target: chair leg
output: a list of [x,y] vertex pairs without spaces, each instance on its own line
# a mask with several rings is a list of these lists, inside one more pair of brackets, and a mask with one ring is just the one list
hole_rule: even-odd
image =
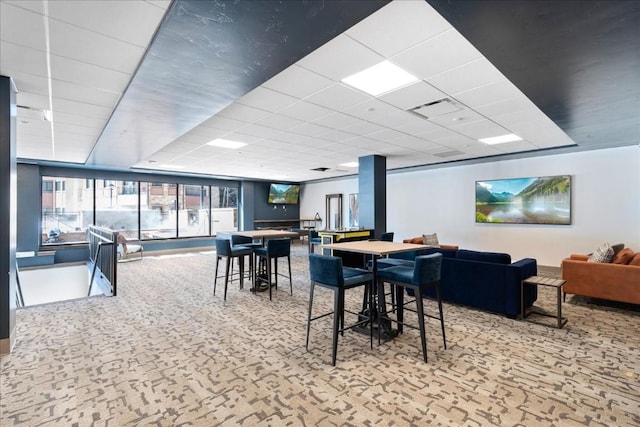
[[275,288],[277,291],[278,287],[278,258],[276,257],[277,258],[273,258],[274,266],[274,273],[275,271],[274,278]]
[[214,277],[214,287],[213,294],[215,297],[216,285],[217,283],[218,269],[220,258],[220,256],[216,256],[216,263]]
[[314,292],[315,283],[311,280],[310,287],[310,291],[309,306],[307,323],[306,340],[306,350],[308,351],[309,344],[310,328],[311,319],[312,315],[312,311]]
[[244,256],[240,256],[238,259],[239,268],[240,282],[240,287],[238,288],[243,289],[244,287]]
[[272,279],[271,262],[271,258],[267,257],[266,259],[267,269],[267,273],[269,292],[269,296],[270,302],[272,299]]
[[287,256],[288,266],[289,274],[290,288],[290,292],[291,296],[293,295],[292,280],[291,265],[290,260],[290,256]]
[[404,287],[392,284],[393,290],[395,294],[396,306],[397,311],[396,312],[396,317],[398,325],[398,333],[401,334],[403,333],[404,309],[404,294],[405,290]]
[[372,288],[375,282],[371,281],[365,286],[365,293],[367,294],[369,307],[368,308],[368,320],[370,332],[370,347],[372,351],[373,349],[373,303],[374,305]]
[[435,284],[436,295],[438,304],[442,333],[444,348],[445,349],[447,349],[445,331],[445,327],[444,320],[442,303],[440,295],[440,284],[439,282]]
[[335,366],[336,364],[338,337],[339,328],[340,320],[341,302],[344,298],[344,288],[336,288],[334,292],[334,316],[333,327],[332,350],[332,365]]
[[424,362],[427,363],[427,354],[426,337],[425,330],[424,315],[423,302],[421,289],[418,285],[415,290],[418,322],[420,333],[422,349]]
[[227,257],[226,260],[226,270],[225,277],[224,296],[224,301],[226,301],[227,291],[229,278],[230,270],[230,265],[232,261],[232,257]]

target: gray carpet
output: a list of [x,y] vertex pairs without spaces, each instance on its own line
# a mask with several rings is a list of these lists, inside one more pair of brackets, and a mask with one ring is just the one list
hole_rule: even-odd
[[[640,312],[595,304],[573,297],[562,307],[570,322],[561,330],[445,303],[448,350],[444,350],[436,321],[428,324],[428,364],[422,362],[417,331],[410,330],[394,340],[370,350],[367,336],[348,331],[339,343],[337,367],[330,366],[330,318],[314,323],[309,353],[304,348],[308,292],[306,246],[296,245],[293,259],[294,293],[292,297],[284,280],[270,303],[267,293],[253,294],[233,283],[224,305],[221,287],[213,297],[213,252],[162,256],[145,256],[144,261],[119,264],[119,296],[112,298],[101,297],[19,309],[17,339],[13,353],[0,359],[0,425],[51,426],[217,426],[312,426],[414,426],[501,426],[623,426],[640,425],[640,336],[638,332]],[[330,310],[332,293],[323,289],[317,292],[316,310]],[[553,309],[554,291],[541,287],[538,306]],[[355,290],[347,299],[354,310],[361,304],[361,291]]]

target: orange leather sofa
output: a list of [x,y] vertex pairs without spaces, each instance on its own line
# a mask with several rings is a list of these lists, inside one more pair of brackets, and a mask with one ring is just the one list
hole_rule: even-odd
[[595,298],[635,304],[640,304],[640,266],[620,264],[587,262],[588,255],[571,254],[570,258],[563,259],[561,270],[562,277],[566,282],[563,289],[565,294],[572,294]]

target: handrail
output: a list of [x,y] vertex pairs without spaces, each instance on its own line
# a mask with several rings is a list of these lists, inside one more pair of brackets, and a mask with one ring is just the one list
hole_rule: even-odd
[[114,243],[113,241],[109,241],[101,236],[93,234],[97,237],[107,240],[106,242],[99,242],[97,246],[96,259],[94,262],[94,264],[92,272],[88,290],[88,295],[86,296],[91,296],[92,285],[94,280],[96,271],[98,266],[98,264],[97,260],[98,260],[100,255],[100,251],[103,245],[113,245]]
[[[91,225],[87,230],[87,239],[89,242],[89,258],[93,265],[91,277],[88,289],[88,295],[90,297],[94,281],[96,281],[96,273],[99,269],[101,276],[110,287],[110,291],[111,295],[115,296],[117,292],[117,257],[116,248],[119,232],[106,228],[98,227]],[[109,251],[108,249],[102,247],[109,247]],[[105,289],[105,293],[109,292]]]

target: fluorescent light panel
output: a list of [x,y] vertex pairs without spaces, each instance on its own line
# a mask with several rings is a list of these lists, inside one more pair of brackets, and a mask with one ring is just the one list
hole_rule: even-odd
[[348,162],[346,163],[340,164],[340,166],[349,167],[357,167],[359,166],[359,162]]
[[490,145],[505,143],[519,141],[523,140],[522,139],[522,138],[514,134],[508,134],[499,136],[494,137],[486,138],[479,139],[479,141],[484,143]]
[[418,81],[418,78],[409,73],[388,61],[383,62],[343,79],[342,82],[374,96],[377,96],[392,91],[409,84]]
[[208,142],[206,145],[219,147],[233,149],[237,149],[243,147],[247,145],[246,143],[228,140],[222,139],[215,139],[215,140]]

